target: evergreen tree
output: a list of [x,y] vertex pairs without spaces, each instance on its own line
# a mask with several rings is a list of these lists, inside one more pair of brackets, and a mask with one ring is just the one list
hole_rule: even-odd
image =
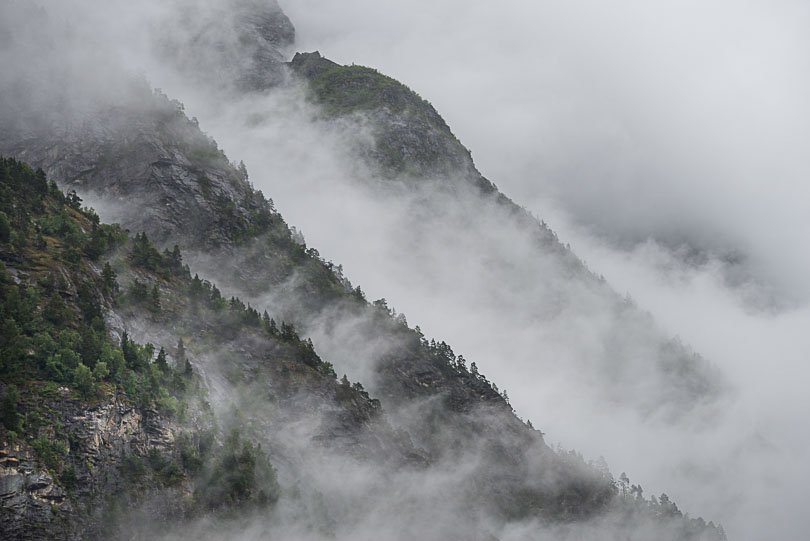
[[152,289],[149,298],[149,310],[154,313],[160,313],[161,309],[160,291],[156,283]]
[[181,336],[178,341],[177,347],[176,348],[177,352],[175,357],[181,362],[186,360],[186,354],[184,341]]
[[70,311],[60,293],[57,290],[51,297],[45,307],[44,314],[46,320],[55,325],[61,325],[70,320]]
[[6,243],[10,241],[11,237],[11,233],[12,229],[10,221],[8,217],[4,212],[0,212],[0,243]]
[[112,295],[117,295],[119,291],[119,287],[116,274],[109,262],[105,262],[102,271],[102,278],[104,291]]
[[177,270],[182,269],[183,265],[181,252],[178,245],[175,244],[170,254],[170,261],[173,268]]
[[74,381],[77,388],[84,397],[90,397],[96,391],[95,382],[91,369],[82,363],[79,364],[74,371]]
[[22,418],[20,414],[18,405],[20,398],[19,391],[15,385],[8,385],[5,389],[0,405],[0,421],[8,431],[20,432],[22,424]]
[[168,373],[170,369],[167,361],[167,357],[165,351],[163,347],[161,347],[155,362],[159,370],[164,373]]
[[193,373],[193,367],[188,358],[186,358],[184,362],[184,375],[188,377],[190,377]]

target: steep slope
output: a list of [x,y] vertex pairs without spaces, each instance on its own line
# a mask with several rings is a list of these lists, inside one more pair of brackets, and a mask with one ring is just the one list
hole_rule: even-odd
[[463,294],[488,292],[492,284],[498,284],[501,300],[509,299],[507,312],[527,325],[547,326],[549,322],[587,316],[589,312],[606,315],[610,320],[598,345],[605,353],[596,353],[592,368],[629,390],[634,380],[657,381],[658,392],[653,405],[642,392],[627,395],[640,397],[635,406],[646,412],[662,411],[679,416],[692,405],[715,400],[723,391],[722,378],[705,361],[659,331],[654,322],[592,273],[567,247],[563,246],[548,226],[509,199],[477,171],[470,155],[431,105],[402,84],[374,70],[359,66],[341,66],[315,53],[297,53],[289,66],[307,82],[309,98],[318,105],[326,123],[339,122],[358,135],[352,147],[357,159],[366,162],[374,173],[357,179],[367,184],[369,204],[397,217],[380,226],[390,242],[423,247],[418,258],[395,257],[392,266],[405,266],[409,273],[419,272],[415,263],[442,278],[448,274],[446,253],[464,259],[472,285]]
[[[265,509],[278,498],[276,475],[260,446],[241,442],[244,437],[261,442],[276,462],[292,461],[301,450],[287,448],[278,434],[297,424],[314,423],[302,442],[327,448],[335,457],[345,454],[397,467],[425,464],[424,455],[380,420],[380,405],[358,387],[337,381],[334,372],[287,323],[277,324],[234,298],[227,302],[211,283],[190,275],[179,251],[159,253],[143,234],[128,242],[126,233],[116,226],[106,226],[71,193],[67,198],[43,175],[14,160],[2,159],[0,163],[3,233],[0,239],[3,339],[0,373],[2,389],[2,530],[10,539],[83,538],[112,535],[132,517],[121,506],[143,506],[142,513],[168,522],[233,507],[247,514],[255,505]],[[240,392],[266,397],[261,419],[247,418],[253,410],[237,398]],[[237,413],[210,411],[208,390],[230,397],[216,404],[233,404]],[[239,463],[224,467],[231,453],[242,453]],[[132,336],[154,340],[144,347],[132,340]],[[250,461],[243,472],[242,460]]]
[[[4,431],[6,475],[13,480],[5,490],[5,529],[19,539],[32,523],[40,523],[47,538],[69,525],[66,536],[113,531],[128,520],[109,515],[90,523],[92,502],[115,495],[146,506],[141,513],[194,517],[196,506],[206,504],[210,480],[201,481],[187,455],[204,453],[204,438],[189,449],[184,430],[199,430],[205,410],[167,425],[159,414],[175,415],[179,404],[158,387],[155,391],[132,375],[143,369],[175,386],[186,355],[202,371],[214,396],[233,405],[252,439],[261,441],[279,467],[282,483],[303,477],[301,457],[326,451],[330,462],[347,455],[384,479],[387,470],[401,477],[420,477],[435,469],[444,473],[476,463],[477,476],[458,475],[443,488],[465,495],[463,514],[483,510],[500,520],[535,518],[554,521],[601,514],[613,505],[615,490],[608,473],[590,468],[574,455],[556,454],[544,445],[538,432],[525,428],[484,378],[468,370],[446,345],[430,345],[396,319],[382,306],[368,307],[351,289],[343,293],[356,311],[372,310],[374,319],[402,337],[400,348],[392,354],[392,378],[400,387],[390,403],[422,410],[396,432],[379,418],[379,402],[370,399],[360,386],[337,381],[331,368],[285,323],[278,329],[273,321],[234,299],[225,302],[215,286],[190,276],[178,250],[159,253],[142,234],[113,253],[109,252],[125,238],[120,229],[96,225],[91,211],[80,213],[78,197],[62,198],[53,186],[46,188],[45,212],[37,211],[43,196],[35,196],[27,208],[20,204],[21,192],[33,182],[45,186],[44,176],[10,160],[4,160],[6,210],[16,210],[4,257],[28,298],[37,299],[42,265],[65,280],[66,314],[54,307],[58,299],[30,306],[32,330],[25,328],[26,318],[16,314],[14,323],[36,339],[39,317],[52,322],[55,330],[76,321],[84,333],[92,312],[105,309],[113,336],[122,335],[120,361],[100,361],[92,349],[40,360],[45,380],[76,386],[77,391],[60,390],[64,399],[48,399],[54,389],[31,381],[32,374],[20,368],[28,356],[48,355],[46,350],[25,353],[24,345],[4,354],[4,397],[10,397],[9,382],[16,381],[29,398],[15,405],[15,415],[25,417],[22,443],[15,443],[17,436]],[[56,451],[37,443],[60,421],[68,426],[68,445]],[[123,335],[126,326],[133,336],[154,339],[176,357],[151,359],[155,349],[135,346]],[[160,500],[191,495],[193,503],[160,508]],[[31,424],[36,406],[45,397],[46,420]],[[104,358],[104,324],[95,315],[96,335]],[[15,283],[8,274],[4,279],[4,299],[21,297],[10,292]],[[144,480],[141,466],[131,466],[132,460],[148,460],[153,471]],[[109,258],[103,272],[84,259],[91,256]],[[130,494],[136,482],[149,489],[146,500]],[[458,538],[483,535],[479,523]],[[19,428],[19,417],[11,416],[4,429]],[[702,536],[705,529],[687,521],[682,524]],[[82,366],[92,367],[91,380],[82,380]],[[116,295],[117,277],[127,286],[123,295]],[[271,494],[272,484],[255,489],[255,494]],[[35,251],[44,242],[56,257]],[[407,433],[427,449],[412,448]],[[298,425],[295,441],[283,435]],[[169,345],[184,339],[188,345],[180,350]],[[94,456],[95,469],[84,465],[87,456]],[[44,226],[41,239],[35,236],[36,223]],[[224,438],[221,453],[235,446]],[[104,294],[94,303],[82,297]],[[296,501],[309,488],[298,487]],[[655,516],[639,507],[640,517]],[[6,304],[3,313],[12,314],[15,309]],[[50,298],[63,299],[59,289]],[[117,384],[125,394],[115,394]]]
[[[363,408],[333,419],[316,406],[343,391],[308,385],[284,364],[260,378],[255,361],[280,354],[263,339],[228,336],[232,324],[208,323],[196,313],[184,324],[182,295],[175,286],[162,294],[165,279],[151,278],[161,297],[181,305],[153,321],[125,313],[125,321],[135,337],[169,345],[185,335],[190,345],[200,341],[201,367],[218,402],[236,404],[238,411],[257,424],[257,437],[270,449],[287,449],[273,458],[290,469],[281,469],[281,480],[303,476],[301,457],[323,452],[309,450],[312,441],[328,442],[329,461],[346,455],[371,461],[364,464],[384,479],[378,460],[401,476],[408,473],[397,465],[426,463],[455,472],[443,490],[464,495],[465,508],[450,508],[451,515],[486,510],[487,522],[533,518],[555,521],[596,516],[610,508],[615,494],[611,479],[575,457],[556,454],[543,444],[540,434],[521,423],[490,383],[443,344],[430,343],[397,319],[382,304],[370,305],[310,249],[296,243],[281,219],[210,144],[208,153],[191,160],[182,150],[198,148],[181,135],[177,124],[196,137],[202,137],[174,104],[156,94],[153,108],[132,111],[127,136],[113,134],[104,124],[94,125],[92,132],[107,134],[101,143],[85,134],[68,139],[42,137],[19,144],[17,153],[26,157],[49,156],[38,163],[65,174],[83,168],[84,173],[68,183],[87,188],[97,181],[98,193],[126,194],[128,206],[141,212],[119,215],[131,226],[142,226],[165,241],[174,240],[239,272],[245,283],[259,275],[253,287],[268,288],[286,301],[287,310],[295,297],[300,306],[327,311],[333,323],[352,321],[359,341],[373,335],[385,337],[387,343],[379,347],[380,398],[395,430],[384,429],[370,440],[362,428],[371,419]],[[293,442],[282,435],[287,425],[307,425],[306,436]],[[292,402],[280,417],[266,415],[277,410],[276,391],[266,395],[268,385]],[[148,162],[139,149],[148,140],[162,155]],[[158,271],[164,263],[144,247],[147,270]],[[116,168],[141,172],[142,177],[116,174]],[[186,233],[190,218],[204,234]],[[472,524],[466,538],[486,527],[479,522]],[[114,117],[96,116],[122,122],[124,111],[116,108]],[[194,214],[171,212],[194,204]],[[136,300],[145,296],[131,277]],[[258,313],[248,311],[248,320],[259,324]],[[476,477],[462,473],[475,463]],[[361,386],[351,391],[365,401]],[[314,412],[308,421],[299,417],[301,412]],[[166,123],[167,110],[173,110],[173,122]],[[404,443],[411,439],[417,446],[415,450]],[[109,156],[106,161],[93,161],[96,156]],[[317,493],[329,492],[317,484]],[[292,376],[296,385],[283,382]],[[76,140],[78,147],[62,143]],[[378,409],[371,401],[368,412]],[[69,155],[58,150],[71,147]],[[397,453],[403,458],[389,462]]]
[[[411,434],[433,433],[427,452],[413,448],[404,432],[393,432],[379,416],[379,402],[370,399],[360,386],[336,381],[334,373],[286,323],[280,325],[234,299],[227,303],[212,284],[191,277],[178,250],[159,253],[142,234],[129,243],[121,229],[99,225],[92,211],[81,211],[75,194],[65,198],[43,176],[12,160],[3,160],[4,211],[12,211],[2,258],[12,265],[4,276],[4,400],[17,402],[4,415],[4,502],[4,531],[21,540],[32,523],[42,527],[32,538],[87,536],[134,525],[116,516],[115,508],[101,503],[116,495],[150,515],[195,517],[197,506],[221,506],[220,495],[236,489],[218,488],[192,457],[209,453],[205,439],[191,434],[213,424],[194,402],[203,398],[199,390],[186,395],[191,364],[204,372],[211,392],[231,399],[243,421],[236,424],[268,450],[273,461],[280,464],[282,482],[302,477],[291,465],[314,445],[329,452],[329,461],[345,456],[398,475],[422,476],[426,465],[446,471],[445,453],[481,468],[474,480],[462,475],[449,484],[465,496],[465,505],[508,519],[537,515],[548,520],[589,516],[610,503],[615,495],[608,473],[592,470],[574,456],[558,455],[543,445],[541,436],[515,420],[501,399],[479,375],[467,371],[446,345],[430,346],[379,307],[375,315],[415,341],[409,351],[422,353],[422,358],[396,358],[403,387],[398,401],[421,407],[418,397],[445,395],[441,407],[432,406],[409,427]],[[126,338],[124,327],[137,337],[152,337],[175,355],[153,357],[154,347],[142,348]],[[59,423],[67,427],[67,444],[43,442]],[[283,434],[302,423],[313,427],[293,442]],[[258,495],[276,492],[273,476],[253,490]],[[50,357],[42,331],[59,338]],[[78,324],[78,337],[72,343],[61,329]],[[238,444],[221,435],[224,458]],[[48,281],[56,274],[58,283],[43,303]],[[102,273],[88,258],[108,259]],[[136,486],[148,487],[147,499],[132,493]],[[13,381],[23,390],[25,401],[14,397]],[[30,354],[20,340],[30,339],[36,344]],[[32,299],[23,311],[14,299]],[[234,494],[234,502],[244,506],[246,496]],[[122,337],[119,350],[107,336]],[[124,294],[117,294],[119,278],[126,285]],[[112,336],[99,317],[104,310]],[[471,538],[482,524],[458,538]],[[184,376],[182,365],[186,358],[192,361]],[[24,200],[30,185],[41,186]],[[186,498],[171,507],[161,502]],[[151,470],[144,471],[139,461],[147,461]],[[31,359],[40,368],[25,369]],[[162,381],[177,395],[166,394]],[[171,347],[185,338],[187,346]],[[495,437],[481,439],[482,430]]]
[[[33,122],[16,109],[3,109],[14,122],[2,126],[1,151],[23,158],[97,202],[103,216],[118,221],[134,232],[145,231],[163,247],[180,246],[186,261],[212,278],[217,287],[199,284],[139,235],[132,245],[130,259],[141,263],[119,267],[119,274],[131,281],[129,297],[135,300],[132,310],[118,315],[136,338],[173,346],[179,338],[193,336],[199,365],[215,405],[226,405],[217,417],[223,419],[232,402],[253,429],[251,436],[269,446],[282,485],[304,495],[286,506],[282,497],[279,523],[287,526],[297,504],[322,510],[292,524],[340,536],[384,526],[391,536],[483,538],[512,521],[541,520],[544,524],[589,518],[598,521],[616,507],[630,517],[628,527],[643,539],[646,531],[633,528],[649,520],[652,528],[662,527],[672,517],[676,535],[715,535],[715,531],[681,519],[676,509],[620,496],[607,471],[589,466],[575,455],[554,452],[543,443],[541,434],[522,423],[490,382],[442,343],[429,342],[382,303],[367,304],[361,292],[298,240],[277,212],[182,111],[181,106],[159,94],[134,91],[135,98],[114,107],[101,107],[88,113],[57,115],[55,122]],[[335,381],[327,366],[285,325],[277,338],[257,313],[231,301],[237,323],[217,315],[222,303],[214,291],[244,294],[260,311],[308,329],[317,327],[360,346],[369,354],[374,390],[388,416],[378,423],[380,404],[367,396],[361,387]],[[194,297],[201,286],[208,310],[203,317],[194,312]],[[160,310],[149,304],[152,293],[135,279],[157,286]],[[345,475],[318,475],[323,464]],[[391,522],[393,512],[403,508],[414,509]],[[330,346],[313,345],[329,361]],[[418,516],[429,516],[434,520],[408,525]],[[564,259],[577,273],[578,263],[573,256]]]

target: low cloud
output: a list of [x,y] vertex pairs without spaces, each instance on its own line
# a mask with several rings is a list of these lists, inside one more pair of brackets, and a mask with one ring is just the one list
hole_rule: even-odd
[[[721,369],[736,394],[708,408],[699,404],[676,422],[638,407],[655,402],[661,387],[649,367],[650,355],[638,338],[617,331],[637,328],[617,325],[599,297],[566,280],[554,261],[530,257],[525,234],[505,226],[475,201],[431,191],[416,194],[369,186],[369,173],[354,160],[353,144],[370,136],[360,126],[324,123],[295,84],[265,95],[234,96],[194,84],[156,53],[153,31],[171,15],[159,1],[131,5],[80,1],[43,3],[55,19],[65,14],[75,30],[38,47],[30,63],[4,41],[8,73],[24,72],[43,94],[33,105],[50,104],[49,74],[68,72],[76,108],[117,100],[135,76],[178,97],[235,160],[245,160],[252,180],[326,258],[343,264],[347,275],[373,298],[384,297],[428,335],[446,340],[509,393],[517,412],[548,433],[547,438],[595,457],[604,454],[615,471],[626,470],[651,493],[666,490],[683,508],[723,522],[734,539],[799,537],[807,528],[800,505],[808,477],[801,414],[808,406],[801,384],[806,356],[810,259],[802,248],[808,228],[803,143],[808,139],[806,6],[799,2],[650,5],[631,1],[615,7],[596,2],[475,5],[458,1],[382,4],[363,0],[335,3],[306,0],[281,3],[297,26],[300,50],[318,50],[339,62],[368,64],[405,82],[436,105],[486,174],[511,196],[545,219],[587,264],[652,315],[665,334],[677,335]],[[309,333],[355,379],[370,377],[366,359],[339,347],[349,327],[331,335],[313,321]],[[615,373],[608,345],[633,362]],[[506,539],[523,539],[519,529],[504,533]],[[555,294],[566,298],[560,307],[548,302]],[[369,536],[380,525],[368,514]]]

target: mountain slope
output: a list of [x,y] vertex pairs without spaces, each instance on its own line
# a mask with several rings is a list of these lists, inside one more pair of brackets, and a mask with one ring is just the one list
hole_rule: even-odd
[[[657,395],[651,404],[641,392],[613,399],[628,400],[628,396],[642,396],[634,406],[648,413],[658,410],[678,416],[695,404],[714,401],[724,393],[723,378],[703,359],[664,335],[650,318],[614,292],[605,281],[591,272],[567,247],[563,246],[549,227],[504,195],[476,169],[470,155],[431,105],[402,84],[371,69],[358,66],[341,66],[315,53],[297,53],[289,65],[306,82],[309,98],[318,105],[325,122],[348,125],[346,132],[359,134],[352,148],[357,159],[366,162],[374,173],[357,179],[368,186],[356,190],[366,194],[368,206],[396,216],[380,226],[387,242],[424,247],[417,257],[393,257],[393,266],[403,266],[411,273],[427,266],[430,274],[443,277],[454,271],[447,270],[448,253],[464,261],[474,286],[461,293],[482,295],[495,285],[499,298],[490,304],[506,303],[506,311],[519,321],[542,328],[550,321],[603,312],[609,321],[598,346],[604,350],[594,368],[629,390],[635,380],[656,380]],[[348,221],[358,221],[349,213],[344,214]]]
[[[391,404],[421,409],[406,427],[396,418],[393,432],[379,417],[379,402],[370,399],[360,386],[336,382],[334,374],[285,323],[277,331],[274,324],[234,298],[227,303],[214,286],[190,276],[178,250],[161,255],[142,234],[115,252],[123,233],[115,228],[99,229],[76,215],[79,204],[74,195],[62,200],[52,186],[45,214],[29,211],[16,220],[4,258],[27,291],[35,290],[42,257],[21,248],[41,241],[32,238],[36,223],[50,223],[55,215],[66,225],[55,231],[84,251],[109,259],[103,273],[68,245],[62,257],[44,256],[48,268],[66,278],[68,314],[58,321],[47,303],[40,316],[70,325],[74,301],[81,307],[81,293],[70,293],[81,279],[96,284],[87,291],[105,292],[94,311],[104,308],[114,336],[122,335],[125,326],[136,338],[150,339],[173,352],[178,371],[186,355],[207,380],[207,388],[220,403],[233,403],[246,433],[263,444],[279,467],[282,484],[303,476],[296,463],[306,454],[328,452],[330,462],[347,455],[367,468],[395,471],[398,476],[422,476],[426,465],[447,473],[448,460],[477,463],[476,479],[462,475],[449,481],[453,491],[464,495],[468,510],[486,510],[502,520],[536,517],[554,521],[598,514],[611,506],[615,492],[608,474],[592,469],[574,455],[556,454],[544,445],[539,434],[517,421],[502,399],[481,376],[469,372],[445,345],[430,345],[379,306],[369,307],[350,289],[343,293],[356,310],[370,310],[391,333],[403,333],[401,350],[391,357],[400,387]],[[185,465],[181,434],[205,420],[204,412],[166,425],[153,408],[176,409],[162,404],[160,395],[140,394],[140,385],[122,376],[124,396],[113,393],[120,368],[105,376],[93,373],[102,386],[89,392],[82,382],[78,365],[61,370],[48,368],[41,377],[77,386],[72,402],[47,402],[51,418],[42,425],[30,424],[32,401],[44,391],[14,364],[6,364],[4,396],[9,397],[8,382],[17,381],[29,398],[16,408],[26,419],[22,443],[7,444],[18,437],[4,431],[6,475],[31,478],[24,468],[42,464],[37,483],[12,484],[5,489],[6,501],[31,500],[28,506],[6,508],[6,530],[19,537],[34,519],[48,537],[67,522],[73,532],[114,531],[118,524],[110,517],[88,524],[87,499],[125,495],[133,486],[127,469],[134,456],[152,460],[156,473],[138,481],[151,489],[146,501],[128,495],[130,504],[147,505],[142,512],[154,514],[156,502],[184,493],[198,495],[200,482],[189,469],[165,470],[176,460]],[[54,421],[53,414],[67,420],[69,443],[54,464],[35,445]],[[20,191],[35,179],[44,186],[44,176],[7,159],[3,164],[15,183],[4,186],[9,209],[20,209]],[[97,454],[91,441],[98,441],[98,430],[114,454],[95,457],[101,469],[83,470],[83,457]],[[153,348],[139,367],[160,375],[160,360],[152,360]],[[162,509],[165,514],[195,516],[189,504]],[[311,427],[294,442],[283,434],[301,423]],[[91,418],[103,428],[87,431],[73,419]],[[84,353],[89,366],[102,364],[92,352]],[[170,345],[183,339],[189,345],[182,353]],[[123,412],[113,422],[104,420],[109,411]],[[483,526],[479,524],[459,538],[471,538]],[[126,293],[115,296],[116,274]],[[54,503],[50,508],[36,507],[41,498]],[[165,484],[169,496],[158,496],[154,491]],[[410,446],[410,437],[427,447],[423,450]],[[122,337],[123,360],[131,345]],[[76,275],[65,265],[77,265],[83,274]],[[45,245],[56,242],[45,229]],[[115,436],[128,438],[125,444],[115,444]],[[223,437],[223,452],[228,453],[228,439]],[[107,480],[103,485],[95,480],[100,474]]]
[[[139,234],[129,246],[129,253],[107,255],[123,281],[130,306],[124,310],[110,309],[109,318],[141,341],[164,344],[167,351],[184,338],[215,407],[215,419],[248,427],[251,441],[262,442],[278,472],[282,496],[270,521],[256,515],[252,520],[268,530],[286,528],[341,537],[381,530],[391,537],[484,538],[510,524],[536,520],[535,529],[571,521],[612,521],[616,511],[627,518],[631,534],[643,539],[648,532],[640,525],[684,536],[721,535],[683,518],[667,502],[652,504],[620,494],[605,468],[594,468],[576,455],[551,451],[538,433],[519,420],[494,386],[446,345],[429,341],[381,302],[371,304],[336,269],[305,246],[268,202],[183,113],[180,105],[159,94],[135,90],[134,99],[87,113],[58,115],[56,121],[33,122],[18,109],[4,109],[1,150],[27,160],[94,201],[102,215],[135,232],[144,231],[170,252],[161,255]],[[375,401],[360,386],[338,381],[313,350],[329,361],[332,344],[310,346],[298,339],[290,324],[348,340],[369,353]],[[183,260],[214,282],[210,287],[192,277],[179,264]],[[227,303],[216,291],[237,293],[258,308],[258,313],[235,299]],[[268,317],[288,322],[274,335]],[[17,248],[8,250],[10,258],[20,257]],[[576,258],[566,260],[576,271]],[[258,316],[266,308],[268,322]],[[183,256],[170,249],[177,243]],[[226,454],[228,440],[220,435]]]

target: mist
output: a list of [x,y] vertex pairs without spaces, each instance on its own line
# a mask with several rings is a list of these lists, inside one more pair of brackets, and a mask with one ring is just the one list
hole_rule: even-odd
[[779,288],[788,301],[806,296],[807,255],[799,250],[784,250],[777,238],[796,246],[808,227],[802,179],[808,172],[802,156],[809,135],[807,32],[810,9],[802,2],[628,2],[608,5],[593,1],[528,3],[516,1],[483,6],[451,1],[385,4],[360,0],[339,4],[303,0],[283,6],[298,25],[297,47],[301,50],[321,49],[336,61],[372,65],[407,82],[431,101],[473,153],[480,170],[521,203],[539,212],[547,199],[569,211],[574,220],[615,243],[636,243],[651,235],[670,244],[686,242],[699,249],[744,253],[757,276]]
[[[686,510],[723,523],[732,539],[797,538],[809,527],[799,506],[810,476],[801,419],[809,404],[801,385],[806,368],[810,260],[801,243],[810,226],[802,182],[808,167],[800,157],[808,135],[806,29],[808,9],[800,3],[696,3],[659,6],[630,1],[610,8],[597,3],[468,5],[461,2],[387,4],[353,0],[341,4],[303,0],[281,4],[297,27],[295,50],[319,50],[334,61],[371,65],[409,85],[434,104],[473,155],[480,169],[508,195],[545,220],[590,268],[649,312],[665,335],[676,335],[715,365],[729,384],[729,392],[713,404],[690,404],[681,412],[656,408],[660,384],[645,362],[648,351],[626,356],[638,363],[616,369],[603,347],[615,328],[601,299],[567,282],[553,261],[530,257],[525,233],[500,226],[497,215],[464,194],[368,187],[374,176],[357,163],[353,149],[371,136],[360,121],[340,124],[322,122],[300,86],[292,85],[264,95],[236,95],[229,86],[211,90],[188,79],[154,49],[153,31],[175,14],[150,1],[122,13],[75,1],[76,14],[92,11],[90,51],[102,43],[113,67],[93,70],[74,95],[96,88],[103,98],[119,92],[98,85],[121,67],[178,98],[234,160],[245,160],[251,179],[326,258],[342,264],[348,277],[374,299],[382,297],[428,335],[448,342],[509,394],[517,414],[544,430],[549,441],[578,449],[591,459],[604,454],[614,474],[625,470],[650,493],[666,492]],[[368,360],[342,341],[351,329],[334,332],[314,321],[306,329],[321,353],[333,352],[336,367],[374,389]],[[575,308],[550,321],[531,300],[562,292]],[[467,224],[464,212],[436,218],[418,213],[453,206],[480,213],[481,224]],[[368,533],[377,531],[379,514],[369,513]],[[617,348],[631,347],[634,340],[616,336]],[[491,269],[498,262],[517,263],[517,269]],[[517,528],[503,538],[523,538]]]
[[[573,427],[594,414],[563,408],[571,425],[550,419],[555,400],[545,403],[529,390],[505,383],[518,413],[529,417],[556,439],[591,453],[603,453],[615,471],[644,469],[640,479],[675,492],[676,498],[716,519],[715,508],[734,538],[759,538],[779,523],[782,538],[799,537],[801,512],[785,502],[797,499],[809,477],[801,462],[808,443],[799,426],[808,406],[801,384],[809,344],[803,337],[807,325],[808,259],[802,241],[809,229],[803,151],[808,141],[807,6],[794,2],[649,5],[631,2],[608,6],[589,2],[531,5],[519,2],[482,6],[453,2],[383,5],[370,2],[330,3],[303,1],[283,5],[297,25],[299,50],[317,50],[339,62],[371,65],[407,83],[434,104],[472,153],[480,169],[509,195],[545,219],[581,258],[620,292],[627,292],[664,327],[721,367],[739,392],[723,423],[726,430],[712,434],[684,432],[655,451],[647,450],[629,459],[624,437],[614,438],[617,422],[601,433],[591,425],[583,438]],[[417,323],[478,362],[493,381],[543,386],[521,369],[510,378],[508,363],[491,362],[478,338],[457,330],[480,312],[467,310],[430,317],[436,299],[414,301],[413,281],[398,276],[400,288],[391,283],[396,269],[374,272],[384,257],[374,258],[365,272],[349,263],[361,261],[359,245],[342,242],[333,222],[322,228],[305,212],[312,198],[299,204],[279,194],[278,203],[315,246],[340,262],[373,296],[383,296]],[[630,441],[660,440],[660,434],[634,425]],[[684,474],[696,477],[680,486]],[[618,439],[617,450],[605,448]]]

